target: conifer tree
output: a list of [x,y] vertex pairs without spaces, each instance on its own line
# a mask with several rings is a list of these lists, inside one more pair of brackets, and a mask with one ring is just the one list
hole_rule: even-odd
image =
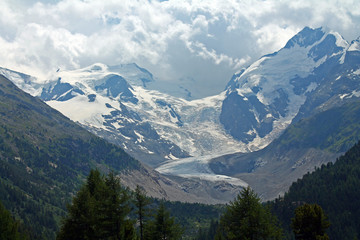
[[146,208],[150,203],[150,201],[146,196],[144,189],[142,189],[138,184],[135,190],[135,204],[137,208],[137,210],[136,212],[138,216],[139,227],[140,235],[140,240],[143,240],[144,238],[144,225],[146,221],[146,218],[148,214],[147,208]]
[[181,239],[182,234],[182,230],[178,224],[175,221],[174,217],[171,217],[169,211],[166,210],[164,205],[162,202],[159,206],[154,220],[147,225],[147,234],[145,239],[154,240],[174,240]]
[[207,238],[210,239],[214,239],[219,223],[218,221],[214,221],[214,219],[211,219],[210,226],[207,233]]
[[68,215],[63,221],[63,225],[56,239],[64,239],[68,240],[75,239],[127,239],[131,240],[136,238],[133,222],[126,218],[130,212],[129,201],[129,197],[112,172],[106,177],[102,176],[98,170],[91,170],[86,183],[80,190],[74,198],[72,204],[68,206]]
[[215,219],[211,219],[211,221],[209,227],[210,228],[200,228],[198,231],[197,235],[194,240],[211,240],[216,239],[216,235],[219,224],[219,222],[214,220]]
[[270,211],[261,204],[260,200],[254,191],[249,187],[247,187],[238,195],[234,201],[230,203],[220,220],[220,225],[215,239],[230,239],[228,240],[247,239],[253,240],[262,239],[282,239],[282,230],[278,227],[276,218],[271,215]]
[[96,214],[98,218],[97,223],[98,229],[99,227],[98,233],[100,233],[101,237],[105,237],[117,239],[123,239],[125,229],[124,228],[127,224],[124,223],[131,220],[126,219],[126,217],[131,211],[129,204],[130,197],[126,191],[122,189],[119,181],[115,176],[111,171],[104,181],[105,185],[99,192],[101,195],[99,199],[98,208]]
[[324,240],[329,239],[328,235],[325,233],[326,229],[331,225],[324,213],[322,209],[319,205],[315,204],[305,204],[295,209],[295,216],[292,220],[292,224],[291,224],[296,240],[310,240],[314,239],[319,240]]
[[18,226],[19,226],[18,222],[13,219],[9,211],[5,209],[4,205],[0,202],[0,239],[5,240],[16,240],[25,239],[25,236],[22,236],[18,231]]

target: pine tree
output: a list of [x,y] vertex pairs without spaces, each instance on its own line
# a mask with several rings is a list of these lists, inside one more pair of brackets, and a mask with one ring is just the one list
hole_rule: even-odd
[[61,229],[56,239],[69,239],[67,240],[76,239],[93,239],[90,237],[94,236],[94,231],[93,227],[92,220],[93,213],[91,211],[92,209],[91,204],[92,206],[89,190],[84,185],[73,199],[72,204],[68,206],[68,216],[63,220],[63,224]]
[[146,221],[146,218],[148,215],[146,207],[150,204],[150,201],[146,196],[145,192],[138,184],[135,190],[135,204],[137,208],[136,214],[138,215],[139,228],[140,234],[140,240],[143,240],[144,238],[144,225]]
[[147,225],[147,234],[145,239],[154,240],[174,240],[181,239],[182,234],[182,230],[179,225],[175,223],[175,221],[174,217],[171,217],[169,212],[165,209],[164,203],[160,203],[159,207],[155,216],[155,219]]
[[130,212],[129,197],[125,190],[121,188],[120,184],[112,172],[106,177],[102,176],[98,170],[91,170],[86,183],[80,190],[74,198],[72,204],[68,206],[68,215],[63,221],[62,227],[56,239],[65,239],[69,240],[74,239],[127,239],[131,240],[136,238],[136,234],[133,226],[133,222],[126,218]]
[[25,236],[22,236],[18,231],[19,224],[18,222],[14,220],[9,211],[5,209],[4,205],[0,202],[0,239],[5,240],[16,240],[25,239]]
[[292,220],[292,224],[291,224],[296,240],[310,240],[314,239],[318,240],[320,239],[324,240],[329,239],[328,235],[325,233],[326,229],[331,225],[324,213],[322,209],[319,205],[315,204],[305,204],[295,209],[295,216]]
[[219,225],[219,222],[218,221],[214,221],[214,219],[211,219],[210,226],[207,233],[207,239],[214,239],[214,238],[216,234],[217,229]]
[[125,219],[131,210],[129,204],[130,197],[126,191],[121,188],[120,182],[116,179],[115,174],[111,172],[105,179],[105,186],[99,191],[100,195],[97,212],[96,214],[98,218],[97,222],[98,229],[99,227],[98,233],[100,233],[101,237],[105,237],[117,239],[122,239],[124,236],[124,226],[126,226],[125,222],[130,220]]
[[218,221],[216,221],[213,219],[212,218],[210,224],[208,228],[199,228],[197,235],[194,239],[195,240],[211,240],[215,239],[215,238],[219,224]]
[[272,216],[269,210],[263,206],[255,192],[248,187],[243,189],[243,190],[227,208],[220,220],[220,226],[216,235],[216,239],[230,239],[228,240],[247,239],[253,240],[262,239],[282,239],[282,230],[278,227],[276,218]]

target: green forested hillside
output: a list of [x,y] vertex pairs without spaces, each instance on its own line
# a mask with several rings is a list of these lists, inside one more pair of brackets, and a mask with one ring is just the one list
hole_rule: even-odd
[[339,107],[335,107],[319,113],[309,118],[304,119],[294,124],[290,125],[278,139],[274,141],[271,145],[276,145],[277,148],[289,149],[290,148],[316,148],[336,153],[344,152],[351,148],[360,138],[360,101],[355,101],[353,102],[347,103]]
[[91,168],[98,168],[105,172],[110,169],[117,171],[140,167],[139,163],[128,155],[120,148],[105,141],[91,134],[39,100],[21,91],[12,83],[4,77],[0,75],[0,200],[14,216],[22,221],[32,234],[32,239],[53,239],[58,228],[60,217],[64,215],[66,208],[66,203],[70,202],[71,197],[77,190],[89,172]]
[[[198,233],[199,229],[206,229],[212,225],[218,219],[225,209],[225,205],[208,205],[197,203],[190,203],[174,202],[166,201],[164,203],[166,207],[170,211],[171,215],[175,217],[176,221],[183,227],[184,231],[183,235],[183,239],[193,239]],[[158,200],[154,199],[155,204],[159,204]]]
[[331,224],[328,233],[330,239],[358,239],[360,236],[360,171],[360,142],[354,146],[343,156],[338,159],[334,164],[330,163],[319,168],[311,174],[306,174],[303,178],[292,184],[287,194],[282,198],[275,200],[271,205],[274,212],[284,224],[284,228],[290,233],[290,220],[293,216],[294,210],[296,207],[305,203],[316,203],[320,205],[328,216]]
[[20,228],[19,222],[15,220],[14,219],[9,211],[5,208],[1,202],[0,203],[0,239],[13,240],[23,240],[28,239],[28,234],[24,232]]

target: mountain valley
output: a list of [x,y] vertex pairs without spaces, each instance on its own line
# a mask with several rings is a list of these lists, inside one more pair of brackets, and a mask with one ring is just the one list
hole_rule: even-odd
[[[24,92],[3,76],[0,77],[0,200],[4,205],[18,219],[20,219],[32,239],[54,239],[60,225],[60,220],[66,213],[66,208],[91,169],[98,169],[105,173],[113,172],[120,178],[122,183],[134,189],[138,183],[145,188],[148,195],[156,198],[175,201],[181,199],[187,202],[194,202],[215,203],[224,202],[236,195],[240,188],[226,183],[211,185],[206,182],[202,184],[186,179],[179,179],[173,180],[161,175],[152,169],[143,165],[129,155],[121,148],[89,132],[40,100]],[[225,195],[220,193],[226,191]]]
[[[246,68],[236,73],[228,83],[225,89],[217,95],[195,100],[186,100],[186,94],[191,95],[191,89],[173,88],[172,92],[177,91],[178,98],[165,92],[166,87],[160,85],[150,72],[134,64],[126,64],[115,66],[109,66],[99,63],[81,69],[71,70],[59,70],[45,80],[2,68],[0,72],[25,91],[39,98],[91,132],[121,147],[130,155],[167,176],[173,183],[199,193],[199,199],[205,199],[211,194],[216,201],[229,201],[241,187],[249,185],[255,189],[264,200],[272,199],[284,193],[292,182],[321,164],[333,161],[359,140],[358,134],[359,126],[354,105],[343,104],[356,104],[360,96],[360,55],[359,38],[349,43],[338,33],[321,28],[313,29],[306,27],[287,42],[285,47],[274,53],[264,56]],[[310,141],[308,145],[299,143],[304,137],[298,129],[318,130],[304,127],[313,125],[318,126],[328,126],[319,143]],[[350,134],[348,129],[333,126],[339,122],[334,113],[326,117],[332,111],[340,111],[344,105],[349,111],[340,113],[349,121],[341,123],[351,127]],[[133,187],[135,177],[130,174],[122,178]],[[205,193],[198,190],[207,185]],[[325,141],[332,142],[324,146],[320,144]],[[219,198],[221,192],[224,193],[224,200]],[[140,176],[136,183],[144,182]]]

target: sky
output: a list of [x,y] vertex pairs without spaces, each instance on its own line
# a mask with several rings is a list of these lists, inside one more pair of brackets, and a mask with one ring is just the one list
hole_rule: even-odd
[[360,36],[360,0],[196,0],[170,0],[166,1],[150,0],[55,0],[0,0],[0,66],[25,73],[45,79],[58,69],[68,70],[80,68],[99,62],[109,65],[116,65],[134,62],[153,73],[155,79],[182,85],[188,88],[194,88],[195,98],[213,95],[222,91],[234,73],[249,65],[263,55],[276,51],[283,47],[290,38],[306,26],[316,28],[322,26],[339,33],[350,42]]

